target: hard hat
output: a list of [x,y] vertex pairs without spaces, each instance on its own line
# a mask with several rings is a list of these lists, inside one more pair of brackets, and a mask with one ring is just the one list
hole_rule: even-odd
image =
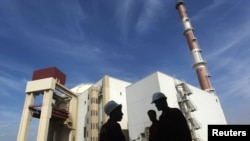
[[158,100],[163,98],[166,99],[167,97],[161,92],[157,92],[153,94],[152,99],[152,103],[153,103]]
[[110,114],[115,108],[123,106],[120,104],[118,104],[114,101],[112,100],[110,101],[106,104],[105,104],[104,108],[104,112],[108,115],[110,115]]

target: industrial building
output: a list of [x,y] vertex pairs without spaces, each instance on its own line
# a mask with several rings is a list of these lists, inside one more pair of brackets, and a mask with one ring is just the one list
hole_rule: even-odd
[[78,127],[76,128],[77,132],[76,141],[98,141],[99,130],[104,123],[108,120],[108,116],[104,112],[103,107],[108,101],[113,100],[122,105],[123,109],[122,110],[123,114],[123,118],[120,124],[128,141],[128,123],[127,108],[126,87],[130,85],[131,83],[121,80],[105,75],[104,77],[94,84],[81,84],[71,89],[72,91],[78,95],[79,99],[78,103],[79,103],[78,109],[77,122]]
[[[170,107],[176,107],[180,109],[187,119],[192,137],[194,141],[207,141],[207,126],[210,124],[227,124],[219,99],[209,80],[210,76],[206,67],[206,63],[202,58],[200,49],[194,34],[192,26],[186,12],[183,0],[176,3],[176,8],[179,12],[184,28],[184,35],[186,36],[190,51],[194,61],[193,67],[196,71],[200,87],[198,88],[161,72],[157,71],[133,83],[124,81],[107,75],[103,76],[100,80],[92,84],[80,84],[70,89],[65,87],[66,75],[55,67],[35,70],[31,81],[27,82],[26,90],[25,91],[26,95],[17,141],[27,141],[30,123],[33,118],[38,118],[39,120],[37,141],[98,141],[100,128],[106,122],[108,118],[103,109],[104,105],[111,99],[122,105],[123,118],[120,124],[127,141],[147,141],[147,130],[151,123],[146,113],[150,109],[156,110],[155,105],[151,104],[152,96],[153,92],[163,92],[166,96]],[[35,103],[35,97],[42,94],[42,103]],[[157,111],[157,117],[161,114]]]
[[[108,118],[103,109],[104,104],[111,100],[113,100],[122,105],[123,118],[120,124],[127,139],[131,141],[134,140],[142,141],[147,139],[147,128],[151,123],[147,115],[147,110],[152,109],[156,110],[155,105],[151,103],[153,93],[160,91],[166,94],[168,103],[172,107],[180,108],[185,115],[188,121],[192,135],[194,140],[207,141],[207,125],[212,124],[226,124],[226,120],[217,95],[213,93],[202,90],[161,72],[157,71],[134,83],[124,81],[106,75],[97,82],[93,84],[81,84],[71,89],[64,87],[59,80],[63,80],[57,75],[61,73],[57,68],[53,67],[39,70],[34,72],[34,76],[41,76],[41,79],[36,79],[28,82],[26,89],[26,98],[18,136],[18,141],[23,141],[27,140],[29,129],[29,124],[33,118],[39,118],[39,123],[37,141],[98,141],[99,131],[102,125],[106,122]],[[43,95],[43,99],[42,103],[34,103],[35,95]],[[51,77],[41,75],[43,73],[52,75]],[[158,117],[161,114],[157,113]]]
[[[191,85],[185,82],[179,80],[166,74],[158,71],[132,84],[127,87],[127,102],[128,120],[129,134],[130,138],[134,140],[138,138],[142,139],[147,137],[146,133],[146,127],[148,127],[152,124],[147,115],[147,111],[150,109],[157,110],[154,104],[151,104],[152,98],[152,94],[156,92],[161,92],[165,93],[167,97],[167,101],[170,107],[175,107],[180,109],[184,114],[189,124],[190,130],[194,141],[207,141],[207,125],[212,124],[226,124],[226,120],[218,97],[216,94],[205,91]],[[158,117],[162,113],[157,113]]]

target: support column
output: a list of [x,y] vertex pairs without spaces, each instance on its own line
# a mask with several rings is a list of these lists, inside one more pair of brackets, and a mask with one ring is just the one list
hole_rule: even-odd
[[32,117],[32,112],[29,110],[29,106],[34,104],[34,94],[32,93],[26,93],[25,101],[22,115],[21,119],[20,124],[17,140],[18,141],[27,141],[29,130],[30,124]]
[[42,106],[40,119],[38,131],[37,141],[47,141],[48,132],[50,121],[51,116],[52,112],[52,107],[51,103],[52,105],[53,91],[51,90],[47,90],[45,91],[44,92],[43,101]]
[[104,106],[108,101],[109,103],[110,97],[110,86],[109,82],[110,84],[109,80],[109,76],[105,75],[103,78],[103,85],[102,83],[103,87],[103,103],[102,107],[103,115],[103,119],[102,117],[103,121],[101,122],[105,123],[108,119],[109,117],[105,114],[104,110]]

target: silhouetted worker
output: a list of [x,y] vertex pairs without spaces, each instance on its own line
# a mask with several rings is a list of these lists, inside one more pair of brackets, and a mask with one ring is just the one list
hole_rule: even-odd
[[162,113],[159,118],[158,135],[158,141],[192,141],[191,133],[188,126],[187,121],[183,114],[179,109],[175,108],[170,108],[166,100],[167,98],[163,93],[159,92],[155,93],[154,93],[152,97],[152,103],[154,103],[158,110],[158,111],[162,111]]
[[147,113],[149,117],[149,119],[150,119],[152,123],[150,127],[149,128],[149,141],[158,141],[157,139],[158,135],[157,137],[158,129],[159,121],[157,119],[156,111],[152,110],[149,110]]
[[108,121],[103,125],[100,131],[100,141],[125,141],[125,137],[122,131],[120,124],[116,122],[123,120],[122,119],[123,114],[121,110],[122,109],[122,105],[121,104],[117,104],[115,101],[111,100],[104,106],[104,111],[109,117]]

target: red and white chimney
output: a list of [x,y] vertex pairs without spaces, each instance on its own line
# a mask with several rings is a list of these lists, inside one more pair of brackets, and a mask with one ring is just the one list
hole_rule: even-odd
[[187,13],[185,7],[184,1],[181,0],[176,3],[176,8],[179,12],[179,14],[183,24],[184,30],[183,34],[185,35],[189,46],[190,51],[194,60],[193,67],[196,71],[201,89],[206,90],[204,91],[212,92],[214,91],[211,85],[210,79],[210,75],[208,73],[206,66],[206,62],[202,59],[201,52],[200,48],[199,47],[198,42],[194,35],[194,30],[191,24],[190,20],[187,15]]

